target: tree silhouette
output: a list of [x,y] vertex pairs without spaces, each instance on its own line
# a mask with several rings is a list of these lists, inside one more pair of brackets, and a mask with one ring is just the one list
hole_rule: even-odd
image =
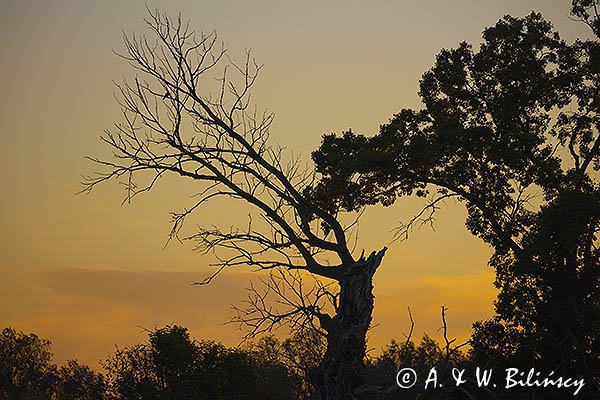
[[[265,336],[261,338],[256,342],[250,342],[247,350],[259,360],[266,362],[266,366],[281,365],[285,365],[287,370],[294,376],[298,378],[300,386],[295,398],[302,399],[310,399],[314,397],[317,390],[311,382],[311,377],[314,371],[318,369],[326,350],[326,342],[322,335],[310,327],[306,327],[295,331],[294,335],[284,340],[280,340],[272,336]],[[287,381],[271,374],[266,375],[272,378],[268,381],[273,384],[284,383]]]
[[191,339],[186,328],[178,326],[169,326],[149,332],[149,342],[119,349],[104,362],[104,367],[107,371],[107,377],[110,398],[129,400],[134,399],[182,399],[198,400],[207,399],[295,399],[300,387],[300,381],[276,358],[260,359],[258,353],[241,349],[229,349],[220,344],[209,341],[196,341]]
[[[338,209],[353,210],[375,203],[390,205],[400,196],[415,195],[428,199],[425,207],[412,219],[398,228],[397,236],[405,238],[415,226],[433,221],[434,214],[446,200],[453,198],[465,204],[467,212],[466,228],[495,249],[489,264],[497,270],[495,285],[500,289],[495,319],[476,324],[473,343],[475,360],[505,365],[511,362],[586,379],[588,394],[599,392],[600,352],[600,257],[597,234],[600,228],[600,183],[597,176],[600,166],[600,43],[596,40],[578,40],[572,44],[565,43],[540,14],[533,13],[524,18],[505,17],[483,32],[483,42],[477,52],[464,41],[456,48],[440,52],[432,69],[423,74],[419,93],[425,108],[419,110],[402,109],[371,138],[348,131],[341,136],[327,135],[313,157],[323,178],[312,193],[313,198],[333,214]],[[575,1],[571,14],[587,23],[598,35],[597,1]]]
[[27,399],[38,400],[51,399],[56,378],[56,367],[51,363],[52,355],[50,342],[35,335],[18,332],[11,328],[4,328],[0,334],[0,400],[16,400]]
[[572,3],[571,14],[574,18],[578,19],[588,25],[595,35],[596,37],[600,37],[600,2],[597,0],[573,0]]
[[105,388],[103,376],[93,371],[87,366],[81,364],[74,360],[69,360],[66,364],[59,367],[52,363],[53,354],[50,341],[39,337],[33,333],[27,334],[8,327],[3,329],[0,335],[0,400],[7,400],[100,400],[104,399]]
[[[261,69],[248,52],[241,63],[236,63],[218,43],[216,34],[195,33],[180,17],[172,20],[156,11],[145,21],[153,39],[142,36],[124,37],[126,53],[122,55],[141,76],[119,85],[119,102],[123,110],[123,120],[101,138],[113,150],[114,158],[90,158],[104,170],[85,180],[84,189],[88,191],[98,184],[112,179],[121,181],[127,187],[127,200],[152,189],[161,176],[177,175],[198,183],[201,193],[196,202],[182,212],[173,215],[172,238],[178,238],[186,218],[206,203],[225,198],[238,200],[252,207],[254,214],[243,229],[202,228],[187,238],[196,242],[198,249],[205,252],[219,251],[219,269],[243,265],[274,270],[301,271],[335,283],[340,290],[317,290],[309,300],[301,293],[302,302],[290,301],[291,308],[274,315],[274,311],[265,303],[265,319],[250,321],[254,325],[267,326],[302,317],[305,325],[318,327],[327,340],[327,349],[320,365],[312,376],[321,396],[328,399],[349,398],[354,389],[359,385],[365,352],[365,337],[371,321],[373,307],[372,278],[381,262],[385,249],[359,257],[354,255],[349,244],[349,230],[353,225],[351,221],[343,225],[337,213],[327,212],[306,194],[316,178],[313,171],[301,169],[298,158],[286,160],[282,149],[269,144],[269,129],[274,116],[258,110],[250,104],[250,93]],[[218,85],[211,91],[212,78],[217,78]],[[260,299],[253,305],[264,306]],[[216,274],[202,282],[208,283]]]
[[52,399],[61,400],[101,400],[105,398],[105,391],[106,389],[103,375],[93,371],[90,367],[81,364],[74,360],[70,360],[58,369],[58,381],[55,390],[55,397]]

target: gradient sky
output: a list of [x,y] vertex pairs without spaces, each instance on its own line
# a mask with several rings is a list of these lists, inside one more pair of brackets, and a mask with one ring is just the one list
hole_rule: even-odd
[[[177,180],[166,179],[152,192],[122,207],[123,189],[114,183],[100,187],[90,195],[76,195],[82,175],[94,171],[84,156],[106,153],[97,137],[119,119],[112,82],[129,73],[127,66],[111,52],[122,48],[122,30],[140,32],[145,11],[144,1],[4,1],[0,2],[0,78],[3,91],[0,110],[0,224],[0,325],[35,333],[52,340],[58,362],[74,357],[95,367],[117,345],[128,345],[145,339],[141,330],[175,322],[189,327],[194,337],[216,339],[228,345],[238,344],[241,334],[233,325],[221,325],[230,318],[229,304],[240,304],[252,274],[245,270],[225,274],[208,287],[189,286],[210,272],[210,258],[191,253],[191,244],[172,243],[163,250],[169,229],[169,213],[187,206],[194,188]],[[586,34],[585,27],[567,18],[569,0],[450,1],[181,1],[149,1],[147,6],[191,19],[193,25],[205,31],[217,30],[233,56],[247,47],[266,65],[254,92],[254,101],[276,113],[272,137],[282,145],[308,157],[324,133],[352,130],[371,134],[402,107],[418,107],[417,86],[420,75],[432,65],[436,52],[465,40],[478,44],[483,29],[507,14],[522,16],[533,10],[541,11],[569,41]],[[435,232],[427,228],[414,233],[409,241],[393,244],[375,278],[376,310],[369,345],[376,352],[393,337],[399,339],[408,328],[407,305],[412,308],[418,337],[423,331],[439,338],[439,306],[448,306],[450,333],[463,339],[469,335],[471,324],[492,314],[493,274],[486,264],[491,250],[464,230],[464,210],[460,204],[449,204],[438,216]],[[360,247],[370,251],[389,244],[392,228],[418,211],[420,202],[405,199],[389,209],[370,208],[362,218]],[[222,204],[209,204],[196,221],[227,224],[245,217],[244,208],[228,209]]]

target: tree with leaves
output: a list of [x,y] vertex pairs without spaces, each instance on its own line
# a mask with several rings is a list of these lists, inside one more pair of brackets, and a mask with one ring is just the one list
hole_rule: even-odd
[[53,356],[51,342],[32,333],[22,333],[7,326],[0,334],[0,400],[20,400],[24,399],[39,400],[103,400],[105,389],[103,375],[96,372],[74,360],[69,360],[63,365],[59,367],[52,363]]
[[398,197],[412,195],[427,198],[426,206],[413,218],[398,228],[398,235],[405,238],[416,225],[432,221],[435,213],[446,200],[455,199],[466,206],[466,228],[495,250],[489,264],[496,269],[496,285],[500,292],[496,305],[497,315],[490,320],[476,324],[473,338],[474,356],[482,362],[517,363],[586,379],[588,393],[597,393],[600,388],[600,253],[598,242],[600,223],[600,57],[598,2],[586,0],[573,2],[572,15],[588,24],[596,36],[595,40],[580,40],[568,45],[537,12],[523,18],[505,17],[483,32],[483,42],[477,50],[467,43],[439,52],[433,67],[422,76],[419,93],[424,106],[421,110],[403,109],[381,128],[377,135],[368,137],[349,131],[340,136],[326,135],[313,157],[323,177],[311,194],[331,214],[339,210],[356,210],[371,204],[391,205]]
[[[299,275],[312,275],[323,281],[333,283],[338,289],[325,284],[310,290],[289,290],[294,299],[286,302],[286,310],[275,311],[259,297],[246,313],[254,329],[260,330],[293,319],[302,326],[314,326],[327,340],[327,351],[312,377],[322,399],[348,399],[361,381],[367,331],[371,322],[373,306],[372,279],[385,253],[385,248],[366,254],[356,255],[349,240],[353,219],[344,224],[338,213],[325,210],[308,195],[316,177],[313,170],[303,170],[296,158],[286,159],[283,150],[269,142],[269,130],[274,115],[259,111],[250,104],[250,93],[261,69],[248,52],[242,62],[235,62],[218,42],[216,34],[197,33],[179,18],[171,19],[157,12],[151,12],[146,22],[152,36],[125,36],[125,51],[122,56],[140,75],[118,86],[118,98],[123,110],[123,120],[101,138],[115,155],[106,159],[91,157],[101,170],[84,182],[86,192],[107,180],[120,180],[126,187],[128,200],[143,192],[151,190],[161,177],[172,175],[183,177],[196,183],[201,193],[197,201],[182,212],[174,214],[171,238],[178,237],[186,218],[206,204],[224,198],[233,199],[250,206],[252,213],[245,227],[226,229],[203,227],[187,238],[195,242],[199,250],[206,252],[218,251],[219,269],[242,266],[291,272],[287,279],[299,284]],[[211,89],[215,77],[218,84]]]
[[261,351],[229,348],[211,341],[202,340],[196,341],[191,338],[186,328],[179,326],[168,326],[149,332],[147,342],[129,347],[120,348],[105,361],[103,365],[107,372],[108,394],[110,399],[132,400],[136,399],[145,400],[152,399],[163,400],[176,399],[205,400],[253,399],[258,398],[275,400],[300,398],[300,382],[277,357],[259,358],[267,352],[272,352],[276,347],[267,348],[260,346]]
[[55,365],[51,364],[52,358],[51,345],[49,341],[38,337],[37,335],[18,332],[11,328],[4,328],[0,334],[0,400],[20,400],[25,398],[35,400],[50,400],[53,393],[54,386],[57,378]]
[[75,360],[68,360],[65,365],[58,368],[57,375],[57,383],[54,390],[55,394],[54,400],[101,400],[105,398],[105,393],[106,387],[103,375],[92,370],[89,366],[81,364]]

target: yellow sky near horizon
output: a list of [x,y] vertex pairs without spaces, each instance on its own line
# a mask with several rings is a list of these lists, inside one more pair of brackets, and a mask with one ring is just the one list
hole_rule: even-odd
[[[234,326],[221,324],[230,318],[229,304],[241,302],[251,275],[248,271],[230,272],[203,289],[188,285],[209,273],[210,257],[192,253],[190,244],[172,243],[163,249],[169,230],[169,212],[188,206],[194,187],[177,179],[166,179],[152,192],[122,206],[123,191],[116,183],[101,186],[90,195],[79,195],[81,176],[95,169],[83,156],[106,152],[97,137],[120,118],[112,82],[131,72],[110,50],[122,48],[121,29],[140,32],[145,11],[144,1],[4,1],[0,3],[0,78],[3,90],[0,111],[0,188],[0,329],[9,325],[53,340],[57,361],[75,357],[92,365],[113,350],[114,344],[125,345],[144,340],[141,330],[175,322],[189,327],[194,337],[219,340],[233,346],[241,336]],[[418,107],[418,80],[441,48],[456,46],[461,40],[478,43],[483,29],[507,14],[522,16],[533,10],[541,11],[569,41],[587,34],[586,27],[567,18],[569,2],[556,0],[458,1],[301,1],[155,1],[146,3],[173,15],[179,11],[201,30],[216,30],[234,56],[248,46],[265,66],[253,96],[257,104],[274,112],[273,140],[308,159],[323,134],[352,128],[355,132],[373,133],[402,107]],[[411,306],[419,335],[424,332],[439,337],[439,306],[448,306],[451,333],[465,339],[473,322],[492,315],[493,273],[486,265],[491,250],[464,229],[464,210],[460,204],[450,204],[439,214],[435,231],[425,228],[414,233],[409,241],[393,243],[375,279],[376,311],[369,346],[377,349],[393,338],[401,339],[408,326],[406,308]],[[387,210],[377,206],[366,211],[361,224],[360,247],[370,251],[390,244],[392,228],[418,211],[420,201],[406,198]],[[198,223],[225,223],[245,217],[245,210],[212,203],[197,216]]]

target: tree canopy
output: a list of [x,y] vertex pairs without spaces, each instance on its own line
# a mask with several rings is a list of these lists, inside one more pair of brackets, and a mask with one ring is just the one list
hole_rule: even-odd
[[33,334],[25,334],[10,328],[4,328],[0,335],[0,399],[15,400],[26,398],[35,399],[49,399],[56,379],[55,375],[56,371],[55,366],[51,363],[52,355],[50,342]]
[[191,339],[186,328],[174,325],[157,329],[148,333],[148,341],[131,347],[117,348],[116,352],[104,361],[103,365],[107,372],[107,380],[111,398],[120,399],[244,399],[262,398],[267,399],[294,399],[300,396],[300,382],[278,358],[260,359],[258,353],[241,349],[227,348],[221,344],[205,340],[198,341]]
[[52,361],[53,356],[51,342],[32,333],[28,334],[6,327],[0,334],[0,400],[20,400],[24,399],[39,400],[103,400],[105,392],[105,385],[102,375],[79,363],[75,360],[70,360],[58,368]]
[[[49,341],[34,334],[27,334],[5,327],[0,345],[0,354],[5,355],[8,349],[15,354],[29,353],[29,359],[18,356],[1,358],[1,372],[10,371],[20,379],[0,380],[0,400],[38,399],[43,400],[99,400],[220,399],[227,400],[250,399],[282,399],[309,400],[318,396],[318,388],[313,385],[310,378],[311,371],[319,367],[327,346],[322,336],[310,329],[298,332],[293,336],[283,339],[268,335],[236,347],[228,347],[210,340],[192,338],[185,327],[174,325],[148,330],[145,341],[129,346],[119,347],[102,362],[103,372],[98,372],[72,359],[59,367],[48,362],[32,363],[33,358],[48,360],[53,356]],[[466,365],[465,354],[445,348],[426,335],[416,345],[410,336],[402,343],[393,340],[383,350],[382,354],[366,360],[366,376],[371,392],[363,391],[362,399],[380,399],[383,392],[391,399],[403,394],[395,383],[396,372],[404,365],[412,365],[425,376],[432,365],[441,366],[441,371],[448,372],[452,366]],[[427,391],[415,390],[410,398],[420,399],[427,395]],[[44,345],[42,349],[36,345],[32,346],[33,342]],[[474,386],[468,390],[476,394]]]
[[[549,370],[576,371],[598,387],[600,316],[600,254],[597,235],[600,228],[600,96],[600,45],[598,40],[580,40],[567,44],[541,15],[535,12],[523,18],[507,16],[483,32],[483,41],[477,50],[465,41],[453,49],[443,49],[437,56],[434,66],[422,76],[419,93],[424,106],[421,110],[403,109],[381,128],[377,135],[369,137],[349,131],[341,135],[325,135],[321,147],[312,154],[318,170],[324,176],[311,194],[330,210],[355,210],[374,203],[390,205],[400,196],[416,195],[428,199],[422,211],[398,229],[398,235],[406,237],[414,226],[431,220],[445,200],[453,198],[465,204],[467,213],[466,228],[495,249],[489,264],[497,271],[495,284],[500,289],[495,318],[475,325],[474,350],[481,361],[500,360],[540,365]],[[572,14],[586,21],[597,35],[598,19],[588,13],[595,2],[574,2]]]

